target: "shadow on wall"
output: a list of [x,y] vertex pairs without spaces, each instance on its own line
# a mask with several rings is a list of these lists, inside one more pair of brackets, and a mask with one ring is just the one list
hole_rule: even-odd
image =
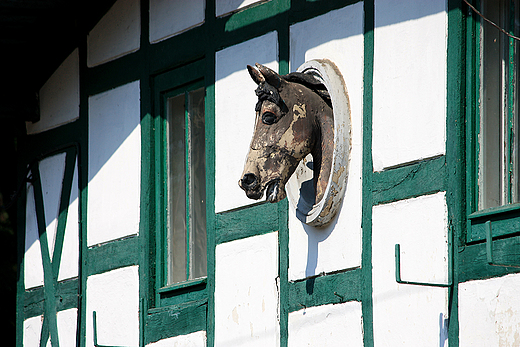
[[316,270],[318,262],[319,252],[319,244],[327,239],[335,228],[338,218],[337,214],[333,219],[330,224],[323,228],[318,228],[307,225],[302,223],[304,231],[306,232],[307,236],[308,243],[307,248],[307,263],[305,271],[306,278],[313,277],[306,281],[306,290],[309,295],[313,294],[315,278],[316,274]]
[[[88,178],[89,182],[99,173],[112,158],[113,164],[121,168],[120,172],[124,172],[125,165],[124,156],[114,156],[123,145],[130,136],[139,126],[138,118],[132,118],[137,120],[137,124],[131,120],[126,122],[120,122],[118,117],[110,117],[103,104],[98,98],[103,98],[104,92],[91,98],[98,100],[101,107],[95,116],[98,123],[98,129],[107,129],[99,133],[93,134],[93,139],[99,148],[96,158],[90,158]],[[375,2],[376,10],[376,23],[377,27],[387,26],[406,21],[414,20],[437,13],[444,10],[444,3],[440,1],[425,0],[409,2],[405,10],[392,1],[380,0]],[[316,276],[315,271],[317,267],[319,244],[329,237],[337,221],[337,216],[328,227],[321,229],[313,228],[305,225],[304,229],[308,237],[308,249],[307,264],[305,272],[306,276]],[[273,21],[283,21],[291,14],[287,11],[257,21],[246,26],[237,26],[234,15],[224,18],[226,31],[233,32],[249,32],[249,27],[254,33],[258,27],[264,27],[272,25]],[[114,114],[134,113],[130,110],[141,109],[122,97],[121,98]],[[218,72],[218,78],[222,79],[238,71],[245,70],[245,66],[237,64],[230,64]],[[319,46],[322,40],[318,35],[322,30],[316,30],[309,34],[305,46],[309,48]],[[306,60],[303,55],[291,57],[291,69],[294,70]],[[332,40],[345,38],[347,36],[357,34],[348,32],[349,28],[345,28],[346,31],[334,33]],[[116,181],[125,181],[118,175],[109,175]],[[33,245],[30,240],[26,246],[26,250]],[[46,223],[48,227],[53,221],[48,219]],[[114,203],[113,208],[122,208]],[[311,7],[319,5],[311,4],[306,4]],[[249,93],[254,94],[254,87]],[[334,5],[330,5],[332,10]],[[255,105],[251,105],[252,110]],[[236,184],[236,189],[240,189]]]
[[[410,1],[400,6],[398,2],[387,0],[382,1],[380,0],[375,2],[376,12],[376,16],[375,20],[377,27],[389,26],[395,24],[408,21],[415,20],[441,12],[445,10],[444,1],[421,0],[415,1]],[[257,28],[270,26],[273,21],[279,22],[283,22],[288,15],[292,15],[290,11],[285,11],[276,15],[258,20],[245,26],[237,25],[236,19],[233,15],[225,17],[225,24],[226,32],[240,31],[241,32],[256,32]],[[307,36],[307,41],[306,46],[311,47],[317,47],[316,43],[321,44],[323,39],[320,35],[321,30],[316,29]],[[229,65],[225,71],[220,71],[220,78],[224,78],[246,68],[238,64]],[[292,57],[291,66],[291,71],[295,71],[299,66],[305,62],[305,57]],[[331,40],[342,39],[351,35],[355,35],[358,33],[352,33],[345,36],[346,32],[335,32]],[[305,6],[312,7],[316,7],[321,13],[325,4],[308,4]],[[332,3],[330,4],[331,10],[335,9]],[[377,14],[385,14],[378,17]]]
[[439,345],[440,347],[444,347],[448,339],[448,335],[449,317],[445,317],[442,311],[439,315],[439,322],[440,338]]

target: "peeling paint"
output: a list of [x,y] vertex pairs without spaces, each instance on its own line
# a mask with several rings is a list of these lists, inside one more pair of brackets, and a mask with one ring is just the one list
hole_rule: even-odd
[[[311,153],[315,159],[316,168],[314,182],[316,194],[316,200],[321,200],[326,188],[330,170],[333,147],[333,123],[332,109],[322,97],[305,85],[313,84],[322,86],[318,80],[308,76],[299,80],[297,76],[302,76],[292,73],[289,81],[287,76],[280,76],[264,66],[257,64],[256,68],[247,66],[251,76],[258,85],[256,92],[259,99],[256,109],[256,123],[250,149],[239,185],[250,199],[261,199],[267,189],[266,199],[271,202],[278,202],[286,197],[285,184],[293,173],[301,160]],[[297,80],[301,83],[293,82]]]
[[235,307],[232,312],[232,317],[233,321],[237,324],[239,324],[238,320],[239,318],[238,314],[237,307]]

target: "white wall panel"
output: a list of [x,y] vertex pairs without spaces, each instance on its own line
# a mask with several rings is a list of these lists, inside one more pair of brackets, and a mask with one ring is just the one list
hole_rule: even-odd
[[23,325],[23,343],[24,347],[40,347],[40,338],[42,326],[43,316],[39,316],[33,317],[24,320]]
[[206,331],[199,331],[190,334],[178,336],[161,340],[147,345],[145,346],[149,347],[206,347]]
[[219,16],[238,10],[256,3],[266,2],[268,0],[216,0],[216,15]]
[[76,337],[77,327],[77,318],[78,308],[73,308],[57,312],[57,321],[58,337],[60,346],[64,346],[71,347],[76,346],[76,342],[77,336]]
[[43,274],[43,265],[40,245],[38,228],[34,194],[34,188],[31,184],[27,184],[26,216],[25,235],[24,267],[24,279],[25,289],[27,289],[43,285],[44,281]]
[[288,344],[289,347],[314,346],[326,347],[347,346],[352,347],[359,346],[363,346],[362,315],[361,306],[361,302],[348,302],[340,304],[333,304],[307,308],[289,313]]
[[101,64],[127,54],[138,50],[140,46],[140,32],[141,28],[140,21],[140,0],[117,0],[114,4],[90,32],[87,37],[87,66],[92,67]]
[[87,277],[86,302],[86,346],[93,347],[93,311],[96,311],[97,329],[98,344],[112,346],[139,346],[139,283],[138,266],[131,266]]
[[435,156],[445,153],[446,107],[447,14],[445,0],[410,0],[397,2],[390,0],[376,0],[375,6],[374,66],[373,77],[373,163],[375,171],[400,164]]
[[60,153],[60,154],[45,158],[39,164],[39,169],[41,181],[46,227],[46,234],[50,258],[51,260],[53,256],[56,237],[59,211],[64,173],[66,153]]
[[150,0],[150,27],[149,40],[153,43],[163,40],[188,29],[203,23],[205,16],[205,0],[192,0],[188,1],[182,0]]
[[140,173],[141,151],[140,114],[140,88],[139,81],[135,81],[89,98],[89,120],[88,139],[89,144],[88,163],[88,220],[87,241],[89,246],[126,236],[138,233],[140,209]]
[[78,49],[75,49],[62,63],[58,68],[45,83],[39,92],[40,119],[37,123],[26,122],[27,134],[33,134],[48,130],[73,121],[79,118],[79,58]]
[[438,283],[447,283],[448,278],[447,221],[447,209],[444,191],[436,194],[410,199],[373,207],[372,250],[373,284],[373,308],[374,342],[375,346],[394,346],[397,340],[400,346],[439,346],[439,341],[444,345],[447,335],[445,320],[447,313],[448,290],[444,288],[398,284],[395,279],[395,244],[401,244],[401,279],[410,281]]
[[264,235],[256,236],[221,244],[216,247],[215,292],[215,346],[250,346],[267,347],[279,345],[278,304],[279,296],[277,280],[278,274],[278,235],[275,231]]
[[249,75],[246,66],[260,63],[278,71],[278,44],[276,31],[264,35],[225,49],[216,53],[215,116],[216,137],[215,142],[216,157],[215,188],[216,192],[215,201],[215,211],[219,212],[258,202],[246,197],[245,193],[238,185],[253,134],[255,118],[255,107],[257,100],[255,93],[256,85]]
[[363,3],[361,2],[290,26],[290,67],[292,72],[309,59],[328,59],[335,63],[341,72],[348,90],[351,108],[352,144],[348,182],[342,207],[338,215],[329,226],[320,229],[308,226],[297,219],[292,208],[289,213],[289,249],[289,279],[295,280],[321,273],[360,266],[361,262],[361,183],[362,163],[363,57],[363,20],[364,14]]
[[513,274],[502,277],[483,280],[465,282],[459,285],[459,347],[482,346],[520,346],[520,297],[517,292],[520,287],[520,274]]

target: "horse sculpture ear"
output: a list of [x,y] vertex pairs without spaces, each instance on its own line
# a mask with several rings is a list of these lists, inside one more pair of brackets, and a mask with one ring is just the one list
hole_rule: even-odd
[[265,82],[265,79],[261,72],[255,67],[253,67],[249,65],[247,65],[247,68],[250,75],[256,84],[260,84]]
[[257,68],[261,73],[265,79],[266,82],[276,88],[277,88],[278,90],[282,83],[282,79],[279,74],[274,71],[271,69],[263,65],[257,63],[255,64]]

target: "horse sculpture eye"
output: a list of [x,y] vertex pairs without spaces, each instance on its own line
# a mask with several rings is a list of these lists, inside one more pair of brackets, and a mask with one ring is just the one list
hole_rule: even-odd
[[262,116],[262,122],[267,125],[271,125],[275,123],[276,122],[276,118],[275,114],[274,114],[270,112],[265,112]]

